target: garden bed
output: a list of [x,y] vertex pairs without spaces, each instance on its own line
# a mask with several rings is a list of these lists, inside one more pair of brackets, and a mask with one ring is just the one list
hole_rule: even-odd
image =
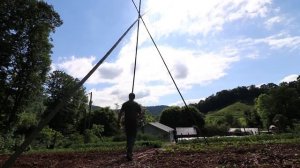
[[[274,167],[300,167],[300,144],[250,144],[248,145],[244,145],[237,147],[232,146],[221,149],[210,149],[197,151],[166,150],[154,148],[146,148],[135,151],[134,160],[130,162],[126,161],[124,151],[108,151],[66,152],[53,152],[29,154],[23,154],[15,163],[14,167],[24,168],[43,167],[64,168],[69,167],[78,168],[113,167]],[[0,166],[8,157],[8,155],[0,155]]]

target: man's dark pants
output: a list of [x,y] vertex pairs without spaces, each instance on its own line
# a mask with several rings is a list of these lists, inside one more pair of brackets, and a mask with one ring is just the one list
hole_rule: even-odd
[[130,161],[132,158],[133,153],[133,149],[137,133],[137,128],[135,127],[128,127],[128,126],[125,128],[127,143],[126,147],[127,157]]

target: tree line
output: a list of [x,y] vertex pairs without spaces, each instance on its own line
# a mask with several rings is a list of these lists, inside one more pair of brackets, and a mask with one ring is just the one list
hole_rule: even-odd
[[289,82],[283,82],[277,85],[273,83],[264,84],[260,86],[256,86],[252,85],[247,87],[245,86],[239,87],[229,90],[223,90],[214,94],[210,96],[204,100],[200,100],[198,104],[193,104],[193,106],[197,107],[199,111],[205,114],[219,110],[232,104],[237,102],[241,102],[253,106],[253,109],[244,111],[244,116],[238,121],[231,115],[225,115],[223,118],[225,121],[215,125],[224,126],[224,122],[227,123],[227,126],[234,127],[256,127],[260,128],[269,129],[269,125],[274,125],[278,127],[281,131],[285,131],[288,128],[294,129],[294,124],[299,122],[300,118],[300,74],[295,81]]
[[[300,74],[296,81],[288,82],[283,82],[278,85],[272,83],[264,84],[260,86],[250,85],[252,86],[240,86],[230,90],[223,90],[206,98],[205,100],[201,100],[195,104],[190,104],[189,108],[183,107],[170,107],[163,110],[160,116],[160,122],[173,128],[178,127],[197,126],[202,129],[208,135],[225,135],[227,132],[229,127],[255,127],[263,129],[269,129],[270,125],[275,125],[279,131],[285,131],[288,129],[294,129],[295,123],[299,123],[300,119]],[[230,106],[235,105],[237,109],[227,109],[228,113],[223,113],[215,119],[212,114],[216,113],[220,110]],[[237,112],[241,110],[241,113]],[[238,102],[241,104],[236,104]]]
[[238,101],[241,102],[248,104],[254,104],[254,102],[255,98],[256,98],[263,93],[267,93],[270,90],[277,87],[277,85],[273,83],[267,83],[269,84],[264,84],[258,87],[254,86],[256,85],[244,86],[236,87],[236,88],[229,90],[223,90],[216,93],[208,97],[204,100],[200,100],[198,104],[194,104],[201,112],[206,113],[210,111],[215,111],[221,109]]

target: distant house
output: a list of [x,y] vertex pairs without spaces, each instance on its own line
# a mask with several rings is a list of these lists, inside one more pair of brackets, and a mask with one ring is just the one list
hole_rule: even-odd
[[177,142],[181,140],[188,140],[198,138],[198,136],[197,129],[194,127],[176,127],[176,130],[174,131],[175,133],[174,132],[175,136],[175,142]]
[[197,136],[197,132],[195,128],[193,127],[176,127],[176,133],[177,137],[193,137]]
[[258,128],[230,128],[228,132],[229,134],[236,135],[246,134],[255,135],[259,134],[259,132]]
[[274,125],[270,125],[269,127],[269,131],[272,133],[274,133],[278,132],[278,127],[277,127]]
[[153,122],[146,124],[144,127],[144,133],[155,136],[167,141],[173,142],[174,140],[174,133],[173,135],[174,129],[162,124],[158,122]]

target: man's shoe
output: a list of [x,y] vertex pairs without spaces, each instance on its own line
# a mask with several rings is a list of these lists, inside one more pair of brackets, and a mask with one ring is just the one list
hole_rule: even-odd
[[132,161],[133,160],[132,156],[127,156],[127,161]]

